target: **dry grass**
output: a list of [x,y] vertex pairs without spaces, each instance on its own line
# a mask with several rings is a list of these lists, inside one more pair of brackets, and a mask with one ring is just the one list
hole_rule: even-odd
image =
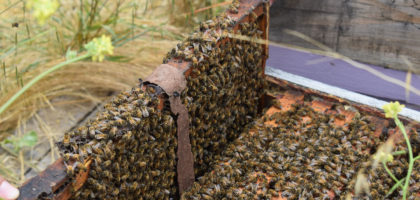
[[[41,107],[48,106],[48,100],[62,95],[77,96],[90,100],[94,100],[103,96],[96,96],[96,90],[101,94],[105,91],[119,91],[125,89],[134,84],[138,77],[146,76],[157,64],[161,62],[161,58],[173,44],[175,36],[179,34],[177,29],[168,24],[164,17],[151,19],[153,17],[150,13],[147,17],[133,17],[131,12],[127,12],[123,7],[129,3],[122,3],[117,25],[113,28],[107,27],[115,34],[113,38],[117,47],[113,58],[120,59],[116,62],[93,63],[88,61],[71,65],[60,71],[51,75],[40,82],[15,103],[0,119],[0,131],[7,131],[15,128],[18,118],[25,120],[32,116]],[[30,20],[24,22],[17,28],[12,28],[10,20],[1,22],[4,29],[10,29],[12,33],[2,36],[6,38],[14,37],[27,39],[31,37],[25,36],[24,24],[35,24],[30,30],[46,29],[47,33],[33,40],[18,47],[2,60],[2,71],[0,104],[4,103],[12,95],[26,82],[42,71],[64,60],[63,56],[67,48],[80,49],[82,44],[101,34],[111,34],[104,29],[92,31],[93,33],[81,30],[73,33],[63,26],[77,27],[77,17],[74,11],[66,13],[67,16],[59,19],[74,19],[73,21],[61,22],[66,24],[61,26],[56,20],[50,20],[49,28],[40,27]],[[61,9],[64,10],[76,5],[68,5],[69,1],[65,1]],[[118,5],[111,5],[99,13],[111,10]],[[12,8],[2,15],[10,14],[17,15]],[[9,46],[13,49],[16,45],[10,40]],[[90,94],[80,95],[87,90]],[[0,139],[6,135],[1,133]],[[108,20],[97,20],[100,22]],[[3,42],[8,42],[5,38]]]

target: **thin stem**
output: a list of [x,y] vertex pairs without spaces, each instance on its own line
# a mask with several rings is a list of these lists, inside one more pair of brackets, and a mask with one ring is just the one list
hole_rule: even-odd
[[386,164],[386,162],[383,162],[383,164],[384,168],[391,178],[399,185],[401,185],[402,189],[403,187],[399,181],[393,174],[389,169]]
[[[13,52],[14,52],[16,48],[22,45],[26,43],[30,43],[36,39],[39,38],[48,33],[52,30],[54,30],[54,28],[52,28],[50,29],[38,34],[32,38],[21,40],[17,45],[17,47],[16,46],[10,47],[12,48],[7,49],[7,51],[0,56],[0,60],[2,60],[12,53]],[[3,52],[3,50],[0,50],[0,52]]]
[[392,155],[395,156],[402,155],[408,153],[404,150],[400,150],[400,151],[393,152]]
[[23,156],[23,151],[21,150],[19,150],[19,158],[20,162],[21,182],[24,182],[25,176],[24,177],[25,169],[25,164]]
[[409,138],[407,134],[404,126],[397,116],[395,116],[394,119],[396,124],[399,128],[403,134],[407,144],[409,156],[409,166],[405,182],[403,189],[403,200],[407,199],[406,198],[409,184],[409,180],[412,172],[414,163],[413,154]]
[[3,14],[3,13],[17,5],[19,3],[23,1],[21,0],[15,2],[14,3],[5,9],[0,12],[0,15]]
[[10,154],[16,157],[18,157],[18,154],[5,146],[2,142],[0,145],[0,146],[2,149],[6,151]]
[[17,178],[16,177],[15,173],[11,171],[11,170],[6,167],[5,167],[2,165],[0,165],[0,175],[9,180],[12,181],[16,184],[17,183],[19,183],[19,179]]
[[419,159],[420,159],[420,155],[419,155],[415,157],[414,160],[415,161]]
[[58,64],[47,70],[43,72],[30,81],[30,82],[23,87],[15,94],[4,104],[0,107],[0,115],[17,99],[31,87],[36,83],[47,75],[59,69],[64,66],[84,59],[90,57],[90,54],[85,54],[63,62]]
[[399,186],[403,187],[402,186],[402,182],[406,179],[405,177],[400,180],[395,184],[394,185],[389,191],[386,196],[388,196],[392,194],[398,187]]
[[[5,146],[4,145],[3,143],[0,143],[0,147],[8,153],[12,155],[17,158],[19,158],[19,155],[17,153]],[[29,167],[33,168],[35,171],[39,172],[40,170],[39,168],[32,163],[30,162],[25,162],[24,164],[28,166]]]

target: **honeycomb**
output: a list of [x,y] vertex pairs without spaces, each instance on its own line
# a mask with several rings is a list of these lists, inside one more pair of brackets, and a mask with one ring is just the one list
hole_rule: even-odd
[[57,143],[67,164],[67,174],[72,176],[81,170],[86,170],[84,164],[88,158],[92,160],[87,180],[81,189],[74,193],[73,199],[167,199],[177,197],[176,166],[176,150],[177,146],[175,121],[168,107],[169,102],[161,102],[165,105],[163,110],[156,109],[161,104],[157,89],[151,88],[145,91],[141,90],[141,86],[137,86],[130,91],[121,93],[105,106],[105,111],[97,115],[96,119],[89,122],[85,125],[78,128],[73,132],[66,133],[62,142]]
[[[277,97],[273,105],[263,117],[256,121],[254,126],[248,131],[243,132],[235,141],[228,146],[219,159],[212,162],[212,171],[206,173],[196,181],[188,191],[184,192],[181,199],[189,200],[202,199],[345,199],[349,198],[368,199],[401,199],[402,195],[395,191],[387,197],[388,192],[395,183],[382,166],[373,169],[372,165],[371,154],[375,153],[378,146],[386,141],[390,137],[387,133],[378,137],[375,133],[375,126],[368,115],[356,112],[346,117],[344,109],[333,106],[325,111],[315,110],[317,104],[306,100],[300,101],[297,96],[285,94]],[[387,164],[389,168],[398,179],[405,177],[408,163],[406,156],[396,156],[393,161]],[[409,191],[411,195],[408,199],[416,199],[419,190],[420,172],[420,160],[416,160]],[[364,172],[370,188],[369,193],[365,193],[355,196],[354,191],[355,182],[359,172]],[[414,156],[419,153],[420,136],[416,130],[411,131],[411,142],[414,147]],[[397,142],[396,149],[406,149],[405,142]],[[297,102],[287,105],[282,105],[282,101],[292,100]]]
[[[250,22],[241,22],[237,31],[234,30],[235,21],[229,17],[222,17],[202,23],[199,31],[195,32],[184,42],[179,44],[169,54],[165,60],[166,62],[172,58],[181,58],[192,62],[191,72],[187,79],[187,88],[181,93],[181,97],[188,110],[190,118],[190,136],[194,162],[195,175],[198,176],[209,170],[209,164],[212,160],[217,159],[223,149],[241,133],[246,125],[250,123],[257,116],[259,101],[263,94],[264,82],[262,65],[266,58],[262,55],[263,49],[262,45],[252,41],[261,38],[263,33],[259,28],[256,14],[250,14],[255,18]],[[251,41],[228,38],[231,33],[247,36]],[[217,41],[224,41],[221,45],[217,45]],[[194,51],[188,51],[191,47]]]

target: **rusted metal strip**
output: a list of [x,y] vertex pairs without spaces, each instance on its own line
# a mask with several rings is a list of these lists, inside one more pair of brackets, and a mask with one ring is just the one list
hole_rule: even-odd
[[181,193],[191,186],[194,181],[194,164],[189,135],[189,121],[188,112],[184,104],[182,104],[179,94],[186,88],[186,80],[182,71],[177,68],[167,64],[162,64],[146,79],[146,83],[152,83],[159,86],[168,94],[170,103],[171,110],[177,117],[177,137],[178,141],[177,158],[178,158],[177,165],[177,175],[179,191]]

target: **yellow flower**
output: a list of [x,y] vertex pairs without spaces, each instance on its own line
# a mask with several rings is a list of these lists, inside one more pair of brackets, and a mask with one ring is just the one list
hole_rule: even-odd
[[41,25],[45,24],[46,20],[53,15],[58,8],[59,7],[59,3],[58,0],[28,0],[26,3],[26,8],[31,9],[35,18],[36,18],[39,24]]
[[107,55],[112,55],[113,53],[113,49],[114,47],[112,45],[111,38],[108,36],[103,35],[99,38],[95,38],[87,44],[84,45],[84,47],[91,56],[93,61],[97,61],[102,62],[106,54]]
[[397,117],[398,113],[406,106],[401,104],[397,101],[395,102],[391,102],[387,104],[384,105],[383,108],[385,112],[385,117],[388,118],[392,118]]

